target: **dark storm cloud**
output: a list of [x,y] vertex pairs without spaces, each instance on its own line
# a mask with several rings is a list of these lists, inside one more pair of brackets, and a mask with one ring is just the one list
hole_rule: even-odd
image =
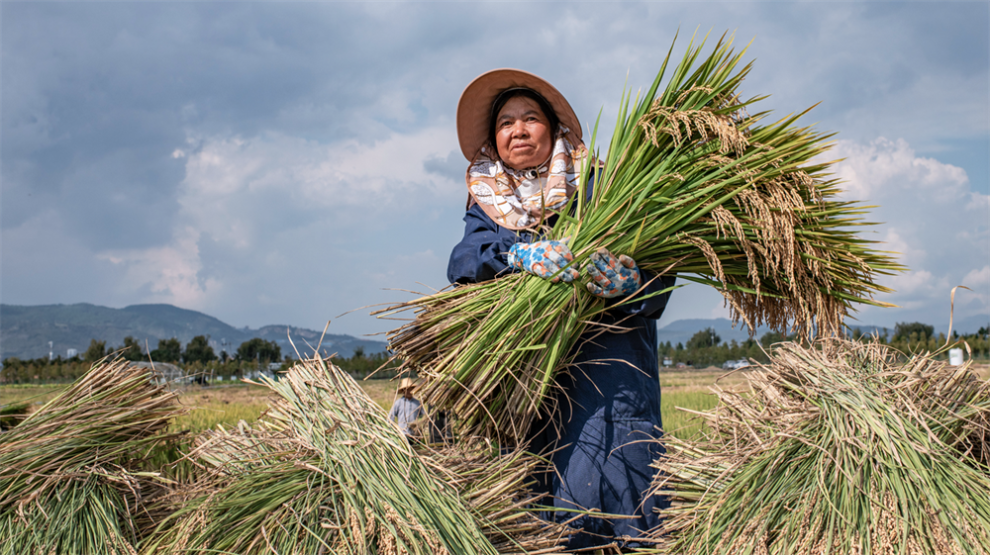
[[[184,173],[184,162],[171,156],[176,149],[196,149],[196,140],[216,134],[252,136],[266,129],[326,140],[375,139],[394,129],[401,131],[421,124],[427,109],[367,110],[391,90],[413,91],[407,83],[418,50],[402,46],[414,42],[454,42],[450,26],[443,33],[418,26],[396,36],[385,29],[392,18],[356,17],[353,6],[246,4],[24,4],[3,5],[3,229],[21,225],[40,210],[57,210],[92,249],[157,245],[167,238],[167,221],[176,215],[175,195]],[[409,102],[406,95],[395,103]]]

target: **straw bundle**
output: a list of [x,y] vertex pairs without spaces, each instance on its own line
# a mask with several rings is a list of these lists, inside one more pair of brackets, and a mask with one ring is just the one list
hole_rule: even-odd
[[190,491],[175,497],[179,510],[160,530],[159,536],[146,546],[145,553],[206,553],[369,554],[552,553],[568,529],[542,522],[521,508],[534,500],[526,494],[524,481],[538,461],[518,453],[502,458],[471,449],[417,454],[397,427],[347,374],[320,358],[299,363],[277,381],[263,380],[277,397],[257,428],[242,425],[235,431],[219,430],[202,435],[193,454],[213,471]]
[[560,524],[541,520],[524,508],[539,502],[540,498],[530,493],[527,485],[535,474],[544,470],[547,463],[532,455],[518,450],[496,456],[489,444],[457,444],[438,451],[424,451],[419,453],[441,478],[455,488],[475,516],[484,534],[501,555],[524,554],[534,555],[559,553],[558,547],[572,530]]
[[0,435],[0,539],[0,554],[131,554],[140,538],[139,520],[150,490],[155,491],[157,474],[141,471],[151,450],[164,439],[169,420],[180,412],[173,393],[154,383],[152,371],[130,365],[124,359],[98,361],[88,373],[13,429]]
[[25,403],[17,403],[0,408],[0,432],[13,428],[26,417],[29,411],[29,405]]
[[[889,290],[873,282],[876,275],[898,271],[901,267],[854,232],[866,207],[836,200],[839,185],[828,177],[829,163],[813,161],[828,148],[826,136],[796,125],[797,115],[766,125],[763,112],[748,116],[746,109],[762,98],[740,99],[739,87],[751,66],[737,67],[743,53],[734,54],[730,41],[720,41],[706,59],[691,45],[662,90],[669,54],[651,88],[634,102],[625,94],[610,148],[589,200],[584,182],[545,237],[551,239],[569,238],[575,267],[582,267],[599,247],[634,258],[641,269],[654,275],[669,274],[715,287],[724,295],[736,320],[741,319],[752,329],[764,323],[774,329],[827,334],[837,332],[856,303],[882,305],[871,296]],[[412,310],[416,319],[389,334],[390,347],[404,364],[428,378],[421,395],[434,407],[453,410],[470,433],[497,434],[511,441],[523,438],[542,406],[557,371],[566,367],[582,334],[605,309],[603,301],[587,294],[584,283],[558,284],[528,275],[514,274],[488,282],[455,288],[375,312],[392,317]],[[581,179],[586,182],[591,162],[587,162]]]
[[951,367],[927,355],[914,355],[904,363],[902,355],[883,345],[834,340],[807,347],[787,342],[776,347],[770,363],[749,375],[750,392],[736,393],[714,388],[720,402],[714,410],[701,414],[711,429],[704,441],[692,443],[666,437],[667,456],[659,461],[655,493],[673,500],[657,538],[664,541],[664,553],[731,554],[743,553],[766,554],[981,554],[990,553],[990,472],[985,458],[990,410],[990,387],[965,367]]

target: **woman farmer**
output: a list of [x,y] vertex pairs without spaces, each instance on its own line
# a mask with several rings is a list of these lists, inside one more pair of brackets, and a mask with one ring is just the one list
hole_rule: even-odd
[[402,432],[408,437],[416,436],[417,430],[414,429],[416,421],[425,415],[421,402],[413,397],[413,391],[415,387],[413,380],[407,377],[402,379],[397,390],[397,395],[388,415],[389,419],[396,423]]
[[[601,250],[591,255],[591,262],[582,270],[590,278],[587,293],[604,298],[610,308],[598,322],[612,327],[591,327],[579,343],[574,364],[558,376],[556,413],[544,417],[531,432],[529,449],[549,454],[554,470],[537,477],[539,488],[553,496],[548,503],[562,510],[547,512],[547,517],[563,522],[575,516],[566,510],[593,510],[613,517],[580,516],[572,525],[584,531],[569,538],[569,549],[616,544],[625,549],[640,546],[636,539],[658,524],[658,497],[644,497],[653,474],[649,465],[663,452],[658,442],[661,422],[656,325],[670,294],[647,296],[672,286],[673,277],[654,276],[640,270],[630,257]],[[550,241],[540,238],[576,190],[583,161],[588,154],[581,140],[581,125],[569,104],[551,84],[534,75],[520,70],[502,69],[481,74],[463,91],[456,114],[460,147],[469,162],[466,178],[469,193],[464,238],[453,248],[447,272],[450,283],[472,283],[492,279],[510,272],[523,271],[560,283],[580,279],[579,270],[566,265],[573,259],[565,241]],[[636,303],[633,294],[646,297]]]

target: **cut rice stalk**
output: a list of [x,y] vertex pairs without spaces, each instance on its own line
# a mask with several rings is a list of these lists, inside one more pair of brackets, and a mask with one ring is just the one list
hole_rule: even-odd
[[300,362],[277,380],[262,381],[277,396],[255,429],[242,424],[235,430],[210,431],[199,438],[197,449],[190,455],[213,469],[210,475],[173,500],[182,506],[144,549],[145,553],[194,553],[235,552],[243,555],[269,553],[406,554],[513,553],[555,553],[570,529],[540,520],[524,507],[538,499],[527,493],[526,483],[538,460],[518,452],[504,457],[478,446],[417,453],[399,429],[353,379],[328,361],[319,358]]
[[0,539],[0,555],[19,555],[30,553],[90,554],[101,553],[120,555],[133,553],[142,535],[136,520],[143,517],[144,503],[151,494],[158,492],[157,474],[142,471],[145,459],[155,446],[168,439],[166,429],[171,418],[181,413],[174,394],[155,382],[155,374],[149,370],[130,365],[123,359],[104,359],[68,388],[12,429],[0,435]]

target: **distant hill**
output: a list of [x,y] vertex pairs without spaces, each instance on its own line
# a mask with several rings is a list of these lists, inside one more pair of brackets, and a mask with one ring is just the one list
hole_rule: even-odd
[[[356,338],[350,335],[330,334],[323,335],[322,331],[316,331],[308,329],[283,325],[269,325],[250,332],[252,337],[257,337],[278,343],[281,348],[283,356],[288,354],[296,358],[296,350],[304,356],[309,356],[319,344],[321,354],[336,354],[342,357],[350,357],[359,346],[365,354],[372,354],[385,351],[387,347],[386,342],[380,341]],[[291,333],[291,344],[288,338]]]
[[[49,352],[49,341],[53,342],[53,352],[64,357],[68,348],[75,349],[82,353],[88,346],[91,339],[106,341],[108,346],[121,346],[125,336],[134,336],[142,345],[146,342],[151,349],[156,348],[159,339],[178,338],[184,345],[196,335],[209,335],[215,351],[219,353],[223,345],[232,354],[242,342],[256,337],[277,342],[285,354],[296,356],[287,336],[287,328],[301,355],[307,356],[313,352],[307,342],[315,348],[323,332],[283,325],[269,325],[256,330],[234,327],[206,314],[165,304],[132,305],[121,309],[117,309],[83,303],[69,305],[24,306],[0,304],[0,360],[10,357],[25,359],[47,356]],[[335,353],[348,358],[359,346],[368,354],[384,351],[387,345],[383,342],[356,338],[348,335],[328,334],[323,339],[321,352]]]
[[[750,337],[748,328],[744,324],[740,323],[733,328],[731,320],[724,318],[716,319],[684,319],[674,321],[658,329],[658,338],[660,345],[668,341],[675,346],[679,343],[686,344],[695,333],[710,327],[714,329],[723,342],[737,341],[742,342]],[[756,340],[770,329],[762,327],[757,329]]]
[[[83,353],[92,339],[106,341],[108,346],[121,346],[125,336],[131,336],[155,349],[159,339],[178,338],[184,345],[196,335],[209,335],[215,351],[219,352],[225,343],[228,353],[233,353],[241,343],[255,337],[278,343],[284,355],[296,356],[296,349],[304,356],[309,356],[320,341],[322,331],[283,325],[268,325],[255,330],[234,327],[206,314],[165,304],[134,305],[118,309],[83,303],[68,305],[23,306],[0,304],[0,360],[9,357],[25,359],[48,356],[48,342],[52,340],[54,354],[64,356],[70,347]],[[725,343],[734,340],[741,342],[749,337],[748,329],[740,323],[734,329],[727,318],[676,320],[658,329],[659,342],[685,343],[698,331],[711,326]],[[368,354],[383,352],[386,348],[385,342],[338,334],[328,334],[322,338],[321,351],[349,358],[359,346]],[[978,315],[957,320],[952,328],[960,333],[974,333],[981,327],[990,325],[990,316]],[[857,325],[865,334],[885,328],[870,325]],[[935,326],[936,333],[943,332],[949,327],[947,322]],[[768,329],[759,327],[755,337],[760,338]],[[289,342],[287,329],[291,335],[295,350]]]

